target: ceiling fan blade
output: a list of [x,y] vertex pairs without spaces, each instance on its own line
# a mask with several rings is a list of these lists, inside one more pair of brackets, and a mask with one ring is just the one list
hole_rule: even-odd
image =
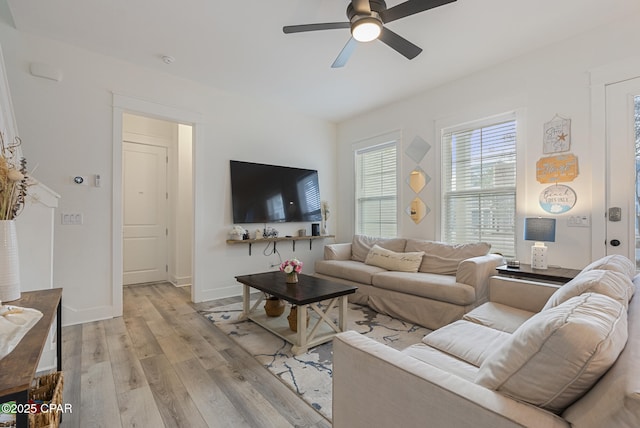
[[334,22],[332,23],[306,24],[302,25],[284,26],[282,31],[286,34],[293,33],[314,31],[323,30],[350,28],[350,22]]
[[340,68],[344,66],[347,62],[354,50],[358,42],[352,37],[351,37],[342,50],[334,62],[331,67],[334,68]]
[[409,0],[405,2],[380,12],[380,16],[383,22],[386,23],[428,10],[434,8],[457,1],[455,0]]
[[382,31],[378,39],[404,56],[410,60],[414,58],[422,52],[421,48],[410,42],[387,28],[383,27]]
[[356,13],[370,15],[371,13],[370,5],[369,0],[352,0],[352,4]]

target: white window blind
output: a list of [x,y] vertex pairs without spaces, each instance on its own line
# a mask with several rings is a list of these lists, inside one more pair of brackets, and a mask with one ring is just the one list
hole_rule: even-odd
[[450,131],[444,130],[442,135],[443,161],[442,175],[443,189],[443,219],[442,224],[443,240],[452,243],[462,243],[483,241],[492,244],[492,252],[497,252],[509,257],[515,257],[516,147],[516,120],[503,120],[493,124]]
[[355,193],[356,201],[356,233],[361,234],[380,237],[395,237],[397,233],[397,154],[396,143],[392,142],[363,149],[355,152],[356,189]]

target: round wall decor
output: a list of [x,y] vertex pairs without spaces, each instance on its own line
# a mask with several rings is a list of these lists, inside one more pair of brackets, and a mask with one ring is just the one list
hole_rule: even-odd
[[576,194],[574,190],[568,186],[555,184],[546,188],[540,193],[539,200],[540,205],[547,213],[558,214],[564,213],[572,209],[576,202]]

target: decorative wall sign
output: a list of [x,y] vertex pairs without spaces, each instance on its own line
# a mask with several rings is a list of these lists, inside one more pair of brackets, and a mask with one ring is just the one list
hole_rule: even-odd
[[576,202],[576,194],[573,189],[565,185],[554,185],[548,187],[542,191],[539,197],[539,201],[540,205],[547,213],[558,214],[564,213],[572,209]]
[[578,160],[576,156],[572,154],[567,154],[541,158],[536,164],[536,177],[538,182],[543,183],[548,183],[569,182],[574,180],[578,175]]
[[551,153],[565,152],[570,150],[571,136],[571,120],[563,118],[557,115],[552,120],[544,124],[543,152],[546,154]]

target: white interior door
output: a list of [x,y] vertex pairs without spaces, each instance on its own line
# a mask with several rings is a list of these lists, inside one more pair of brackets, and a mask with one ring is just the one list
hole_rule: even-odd
[[167,279],[167,148],[124,141],[123,149],[123,284],[163,281]]
[[627,256],[638,263],[638,246],[639,199],[640,193],[638,189],[639,169],[638,153],[639,149],[636,133],[636,129],[640,128],[636,112],[640,103],[640,77],[607,86],[606,91],[607,173],[607,205],[606,238],[607,254],[619,254]]

